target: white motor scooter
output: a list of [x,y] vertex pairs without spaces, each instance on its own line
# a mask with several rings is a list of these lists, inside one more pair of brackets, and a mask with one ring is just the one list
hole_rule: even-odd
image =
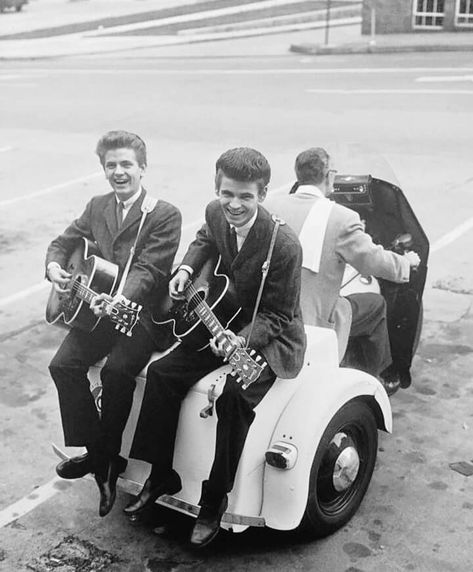
[[[253,525],[280,530],[301,530],[315,537],[325,536],[339,529],[354,515],[364,496],[370,482],[377,456],[378,430],[392,432],[392,416],[388,396],[377,379],[359,370],[349,367],[340,367],[336,334],[330,329],[306,326],[307,346],[304,366],[297,378],[292,380],[277,379],[271,390],[255,409],[256,416],[249,431],[226,512],[223,516],[221,527],[238,533]],[[364,290],[386,292],[395,309],[394,314],[389,312],[392,327],[397,333],[396,315],[409,338],[402,336],[402,359],[405,359],[405,347],[409,348],[407,373],[420,329],[419,311],[426,269],[428,243],[416,219],[402,220],[398,211],[398,226],[391,228],[383,223],[377,212],[383,203],[375,200],[378,191],[385,201],[401,193],[403,204],[407,202],[399,189],[387,182],[369,178],[339,177],[333,198],[349,206],[359,206],[368,231],[373,222],[386,233],[383,245],[388,246],[399,232],[412,232],[423,266],[411,285],[379,284],[375,279],[353,275],[346,293]],[[208,477],[213,458],[216,430],[216,416],[213,407],[231,367],[226,365],[206,376],[193,387],[182,404],[176,441],[173,466],[182,478],[183,489],[173,496],[163,495],[155,502],[194,517],[198,515],[202,481]],[[132,409],[123,437],[122,455],[128,458],[143,396],[146,376],[144,371],[138,376]],[[146,463],[131,458],[120,482],[130,493],[138,493],[148,475],[151,467]],[[100,363],[90,371],[91,389],[100,405]],[[418,310],[414,319],[405,326],[404,313],[395,307],[407,297],[411,304],[406,311]],[[394,220],[395,214],[392,208],[388,214]]]

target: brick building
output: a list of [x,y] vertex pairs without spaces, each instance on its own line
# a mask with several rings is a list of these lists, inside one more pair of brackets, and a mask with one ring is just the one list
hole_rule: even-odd
[[473,31],[473,0],[363,0],[362,13],[362,34],[370,34],[374,23],[376,34],[401,33],[421,31]]

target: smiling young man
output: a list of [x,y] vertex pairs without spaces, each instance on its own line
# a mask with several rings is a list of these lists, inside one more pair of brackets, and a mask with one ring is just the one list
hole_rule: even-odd
[[[226,152],[217,160],[215,183],[217,199],[207,206],[204,224],[189,247],[182,264],[169,284],[170,296],[181,298],[191,276],[200,270],[207,260],[221,257],[221,268],[234,284],[241,319],[238,329],[225,331],[228,340],[237,347],[249,346],[262,354],[268,363],[258,380],[245,390],[229,375],[216,405],[218,420],[214,461],[208,479],[203,482],[199,516],[192,532],[191,543],[196,546],[207,545],[218,533],[222,516],[227,506],[227,493],[231,490],[247,434],[255,415],[254,409],[270,389],[276,377],[293,379],[301,369],[305,348],[305,336],[299,306],[301,247],[295,234],[285,224],[279,227],[268,274],[252,331],[250,326],[262,277],[262,267],[267,257],[275,223],[271,216],[260,204],[265,198],[270,177],[270,166],[262,154],[250,148],[236,148]],[[180,476],[173,469],[172,462],[180,405],[190,388],[200,379],[223,364],[225,340],[213,340],[205,351],[189,351],[183,343],[167,356],[149,366],[145,393],[131,455],[152,464],[151,473],[140,494],[125,510],[128,515],[136,516],[163,494],[173,494],[181,489]],[[232,228],[236,229],[236,241],[232,237]]]
[[[131,264],[123,289],[123,296],[144,306],[130,338],[118,332],[105,317],[91,333],[75,328],[70,330],[49,366],[50,372],[57,387],[66,446],[86,446],[87,454],[60,463],[56,469],[59,476],[68,479],[79,478],[93,472],[100,492],[99,515],[105,516],[114,504],[118,474],[126,468],[126,461],[119,456],[122,435],[131,407],[135,385],[135,376],[143,369],[155,348],[169,345],[166,334],[152,323],[150,314],[153,305],[166,293],[169,274],[180,239],[181,215],[177,208],[160,199],[146,217],[139,234]],[[137,135],[123,131],[111,131],[99,140],[96,151],[113,192],[91,198],[80,217],[49,245],[46,260],[46,275],[57,290],[68,287],[70,276],[65,269],[69,257],[84,237],[95,243],[104,259],[119,266],[117,287],[123,273],[143,215],[142,208],[147,194],[141,183],[147,164],[145,143]],[[102,390],[100,418],[91,393],[87,373],[90,366],[108,354],[107,360],[101,371]],[[90,304],[97,317],[105,316],[104,300],[114,302],[122,297],[100,294]]]

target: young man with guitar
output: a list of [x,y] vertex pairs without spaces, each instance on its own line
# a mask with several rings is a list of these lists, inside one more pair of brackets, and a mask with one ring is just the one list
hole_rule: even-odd
[[[126,460],[119,456],[122,434],[131,408],[136,376],[143,368],[156,348],[171,345],[166,332],[154,325],[150,317],[153,306],[166,294],[168,279],[180,238],[181,218],[179,210],[167,202],[151,198],[141,185],[147,162],[145,142],[137,135],[123,131],[110,131],[99,140],[96,151],[113,192],[91,198],[80,217],[49,245],[46,258],[46,275],[53,284],[52,298],[56,293],[62,303],[58,305],[63,316],[73,316],[65,322],[72,327],[50,364],[50,373],[57,387],[66,446],[86,446],[87,454],[60,463],[56,469],[59,476],[72,480],[93,472],[100,492],[99,514],[104,517],[111,509],[115,499],[117,477],[126,468]],[[85,275],[77,270],[73,253],[85,242],[97,249],[102,257],[101,265],[117,269],[116,280],[109,281],[110,291],[94,291],[84,285]],[[109,318],[126,299],[143,306],[139,320],[129,337],[117,331]],[[107,360],[101,371],[102,391],[100,416],[90,389],[87,373],[90,366],[108,354]],[[82,329],[80,321],[75,325],[73,317],[85,312],[91,313],[89,332]],[[99,264],[92,263],[92,273],[97,273]],[[81,312],[68,311],[80,306]],[[91,302],[84,309],[84,300]],[[120,281],[118,291],[114,286]]]
[[[255,363],[256,376],[249,376],[242,384],[229,374],[216,405],[218,419],[215,456],[208,480],[203,482],[199,516],[192,531],[191,542],[194,546],[205,546],[216,536],[227,505],[227,493],[231,491],[248,430],[255,416],[254,409],[270,389],[276,377],[295,378],[302,367],[305,348],[305,336],[299,304],[302,251],[297,237],[287,225],[279,224],[260,204],[265,198],[270,177],[270,166],[262,154],[250,148],[236,148],[226,152],[217,160],[215,183],[217,199],[207,206],[204,224],[191,244],[178,271],[169,284],[170,297],[182,298],[192,286],[193,279],[210,260],[219,258],[219,270],[225,272],[233,284],[237,303],[240,309],[237,319],[230,324],[231,329],[223,330],[209,311],[209,306],[198,315],[209,316],[207,342],[211,337],[210,346],[200,351],[190,350],[185,341],[167,356],[149,365],[145,393],[131,455],[152,464],[151,473],[140,494],[124,511],[134,519],[162,494],[174,494],[181,489],[181,478],[172,468],[175,437],[181,403],[189,390],[198,380],[227,361],[233,366],[235,354],[249,359],[244,370],[251,368],[250,348],[261,354],[268,365],[262,368]],[[197,303],[196,312],[201,312],[203,304]]]

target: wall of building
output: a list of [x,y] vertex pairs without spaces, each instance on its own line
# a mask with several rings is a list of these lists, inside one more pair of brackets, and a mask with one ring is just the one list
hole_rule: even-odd
[[364,0],[362,7],[362,34],[371,34],[371,21],[372,17],[371,8],[372,4],[375,5],[375,17],[376,34],[399,33],[412,32],[412,4],[413,0]]
[[[413,8],[415,0],[363,0],[362,11],[362,33],[367,35],[371,34],[372,20],[371,6],[375,6],[376,19],[375,17],[375,34],[403,33],[416,32],[413,28]],[[459,31],[472,32],[473,28],[469,27],[455,27],[455,14],[456,0],[445,0],[443,31]],[[440,30],[432,30],[432,33],[438,33]],[[428,31],[424,29],[422,32]]]

